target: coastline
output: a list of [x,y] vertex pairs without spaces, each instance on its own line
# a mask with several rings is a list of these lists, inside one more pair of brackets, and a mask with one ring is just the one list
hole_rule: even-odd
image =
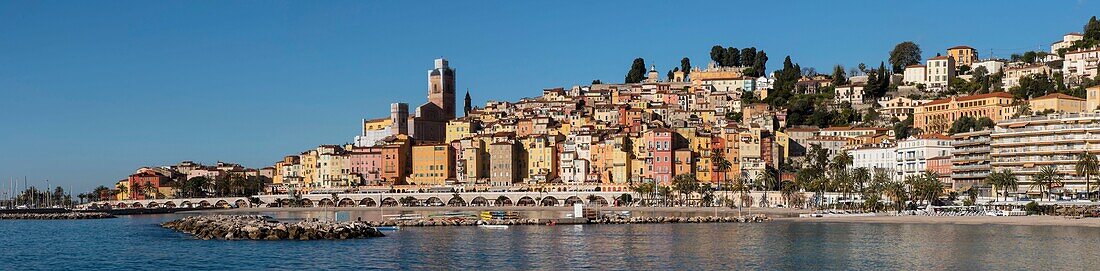
[[[965,225],[1003,225],[1026,226],[1067,226],[1100,228],[1100,218],[1079,218],[1056,216],[961,216],[957,217],[947,216],[890,216],[885,214],[876,216],[824,217],[801,218],[797,215],[813,212],[807,209],[771,208],[754,207],[741,210],[743,215],[763,214],[769,216],[773,221],[803,223],[871,223],[894,224],[942,224]],[[384,208],[372,207],[312,207],[290,208],[267,207],[203,210],[179,212],[181,214],[241,214],[275,212],[301,213],[318,212],[363,212],[408,213],[434,213],[455,211],[460,212],[503,211],[530,212],[534,213],[559,212],[565,213],[572,212],[572,207],[528,206],[514,206],[492,207],[388,207]],[[629,211],[638,215],[643,214],[713,216],[714,207],[600,207],[599,211],[610,211],[614,212]],[[719,208],[719,216],[738,216],[737,209]]]
[[[217,213],[222,214],[264,212],[308,212],[331,211],[377,211],[382,210],[386,212],[435,212],[458,211],[555,211],[572,212],[573,207],[559,206],[494,206],[444,207],[387,207],[383,208],[375,207],[294,207],[290,208],[276,207],[266,207],[219,209],[201,210],[178,212],[182,214],[201,213]],[[651,212],[664,213],[683,213],[714,214],[714,207],[592,207],[585,206],[588,210],[611,211]],[[773,208],[755,208],[746,208],[741,211],[744,215],[757,214],[765,214],[770,216],[789,217],[796,217],[800,214],[811,212],[813,210],[805,209]],[[739,210],[722,207],[717,209],[720,216],[731,215],[736,215]]]
[[773,220],[801,223],[870,223],[893,224],[941,224],[964,225],[1001,225],[1024,226],[1064,226],[1100,228],[1100,218],[1080,218],[1056,216],[1004,216],[998,217],[988,216],[884,216],[823,217],[811,217],[807,218],[791,217],[780,217]]

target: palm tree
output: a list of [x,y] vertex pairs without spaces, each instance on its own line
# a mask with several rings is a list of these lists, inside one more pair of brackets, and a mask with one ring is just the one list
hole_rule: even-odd
[[1086,197],[1090,200],[1092,200],[1092,194],[1090,180],[1091,182],[1091,176],[1096,175],[1100,172],[1100,162],[1095,155],[1090,155],[1087,150],[1078,156],[1078,158],[1075,167],[1076,174],[1085,178],[1086,188]]
[[761,207],[770,206],[770,202],[768,200],[768,191],[776,189],[779,185],[779,179],[778,175],[779,173],[769,166],[763,170],[764,175],[759,178],[760,183],[759,187],[761,187],[763,191],[761,202]]
[[674,177],[673,182],[673,187],[672,189],[677,191],[680,196],[680,201],[681,205],[685,204],[687,200],[691,200],[689,197],[686,201],[684,196],[692,193],[697,190],[699,185],[696,179],[694,174],[681,174]]
[[151,198],[156,199],[157,194],[159,194],[157,187],[152,184],[153,183],[147,181],[143,187],[143,194],[144,194],[146,198],[153,197]]
[[[728,181],[728,173],[732,168],[732,164],[723,156],[721,151],[712,151],[711,163],[715,171],[722,173],[720,179],[719,177],[718,189],[722,189],[722,181]],[[723,199],[724,202],[724,196]]]
[[884,185],[885,190],[884,191],[887,196],[891,197],[895,204],[897,211],[901,211],[903,208],[906,199],[908,195],[908,193],[904,183],[899,181],[890,181]]
[[[135,182],[134,184],[133,182],[133,187],[130,187],[129,190],[130,194],[134,196],[139,195],[144,195],[144,186],[143,184],[139,182]],[[135,198],[130,198],[133,199],[137,199]]]
[[1054,184],[1060,181],[1060,176],[1055,166],[1048,165],[1041,168],[1039,172],[1031,177],[1033,182],[1032,187],[1037,188],[1040,192],[1042,196],[1040,197],[1049,197],[1049,193],[1052,188]]
[[128,195],[129,191],[129,187],[120,182],[121,183],[116,184],[116,195]]
[[989,184],[1002,189],[1004,197],[1004,200],[1007,201],[1008,191],[1010,189],[1014,190],[1018,189],[1018,181],[1015,175],[1011,170],[1006,169],[999,172],[994,172],[987,176],[986,181]]

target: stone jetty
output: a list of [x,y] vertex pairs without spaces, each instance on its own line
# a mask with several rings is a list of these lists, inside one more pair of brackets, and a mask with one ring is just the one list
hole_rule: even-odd
[[532,225],[563,224],[644,224],[667,223],[758,223],[768,221],[768,217],[764,215],[754,215],[738,217],[730,216],[725,217],[705,216],[693,216],[685,217],[671,216],[637,217],[604,216],[596,219],[578,221],[571,219],[536,219],[532,218],[483,220],[474,218],[437,218],[406,220],[392,220],[377,222],[369,222],[375,226],[423,227],[442,226],[472,226],[484,224],[491,225]]
[[322,240],[355,239],[385,236],[366,222],[356,221],[341,222],[329,221],[303,221],[292,223],[286,223],[275,221],[266,216],[252,215],[204,215],[202,216],[192,216],[163,223],[162,227],[172,229],[191,234],[197,238],[208,240],[212,239],[235,240]]
[[0,220],[64,220],[87,219],[92,219],[115,218],[115,216],[107,213],[93,212],[64,212],[62,213],[8,213],[0,214]]

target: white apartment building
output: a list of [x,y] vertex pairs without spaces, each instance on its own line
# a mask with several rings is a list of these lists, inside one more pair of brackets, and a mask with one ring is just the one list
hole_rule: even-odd
[[1068,33],[1063,36],[1062,41],[1057,41],[1051,44],[1050,54],[1058,55],[1058,50],[1070,47],[1075,42],[1083,39],[1083,35],[1080,33]]
[[[1086,186],[1084,177],[1076,174],[1075,165],[1079,155],[1086,153],[1093,155],[1100,154],[1100,115],[1096,113],[1083,113],[1081,114],[1055,114],[1006,120],[998,122],[991,136],[990,151],[992,169],[997,171],[1008,169],[1015,173],[1019,179],[1019,191],[1010,191],[1010,193],[1028,193],[1036,196],[1042,192],[1033,187],[1030,177],[1046,166],[1054,166],[1061,175],[1062,187],[1055,187],[1054,190],[1073,194],[1084,193]],[[1096,189],[1097,178],[1092,179],[1092,189]]]
[[1082,50],[1071,52],[1065,52],[1063,66],[1061,71],[1065,78],[1070,82],[1077,82],[1082,78],[1096,78],[1098,73],[1098,63],[1100,63],[1100,47],[1088,50]]
[[927,100],[914,100],[906,97],[899,96],[891,99],[884,97],[877,102],[880,106],[879,113],[898,118],[900,120],[905,120],[914,113],[915,107],[930,101]]
[[908,84],[916,85],[917,84],[925,84],[927,79],[927,75],[926,73],[927,69],[925,65],[920,64],[916,64],[905,67],[903,75],[903,83]]
[[986,60],[975,62],[971,70],[972,71],[979,67],[983,67],[987,70],[989,75],[1000,72],[1004,68],[1005,64],[1003,61],[998,60],[994,59],[989,59],[991,60]]
[[897,151],[896,145],[892,144],[876,144],[858,147],[847,152],[853,157],[853,168],[867,168],[874,172],[881,169],[891,176],[896,176],[894,174],[897,163],[896,157]]
[[839,86],[835,88],[834,103],[836,104],[840,104],[844,102],[848,102],[852,104],[863,104],[864,86],[860,85],[845,85],[843,86]]
[[947,87],[951,79],[955,78],[955,66],[953,58],[946,56],[939,56],[928,59],[926,63],[926,84],[929,90],[942,90]]
[[1004,68],[1004,76],[1002,79],[1003,87],[1007,89],[1018,86],[1021,78],[1035,74],[1044,74],[1051,75],[1051,67],[1041,63],[1031,64],[1015,63]]
[[924,134],[924,135],[913,137],[898,141],[897,146],[897,152],[895,168],[896,177],[903,179],[906,177],[921,174],[925,172],[927,168],[927,159],[951,155],[953,150],[951,138],[940,134]]

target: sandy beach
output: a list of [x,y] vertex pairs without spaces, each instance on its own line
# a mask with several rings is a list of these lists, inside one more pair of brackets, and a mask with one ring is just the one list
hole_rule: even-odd
[[989,216],[961,216],[957,217],[945,216],[887,216],[842,217],[816,218],[783,217],[776,219],[782,221],[806,222],[849,223],[883,223],[906,224],[948,224],[971,225],[1012,225],[1035,226],[1067,226],[1100,227],[1100,218],[1079,218],[1055,216],[1003,216],[999,217]]

